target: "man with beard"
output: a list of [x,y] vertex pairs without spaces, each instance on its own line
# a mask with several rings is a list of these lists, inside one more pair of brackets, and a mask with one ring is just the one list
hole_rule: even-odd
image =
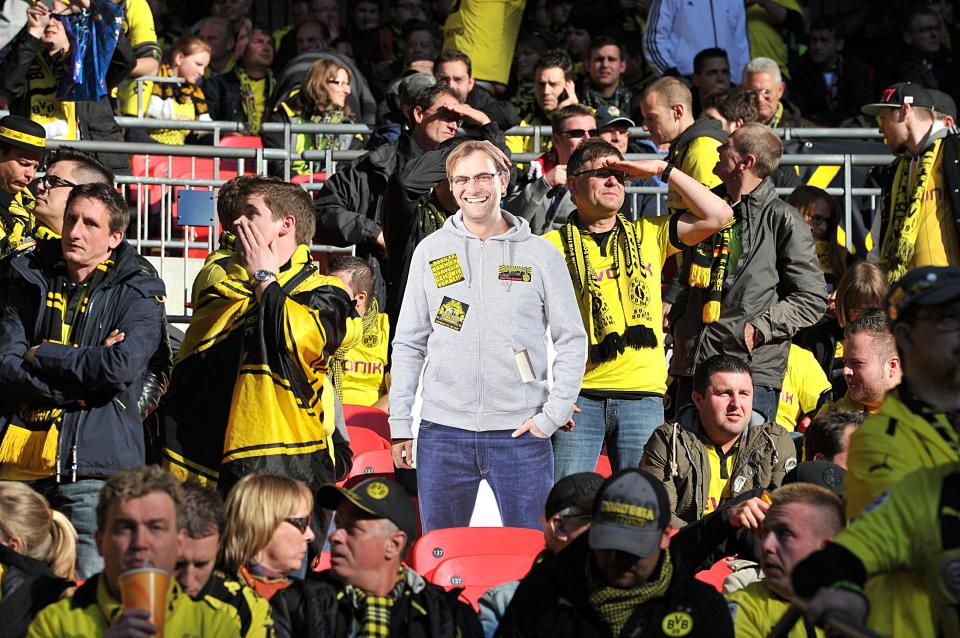
[[[570,425],[585,366],[586,339],[570,278],[561,255],[546,240],[532,235],[528,223],[499,208],[509,179],[502,154],[488,141],[468,141],[459,145],[446,160],[447,176],[460,210],[418,245],[412,258],[393,345],[390,398],[394,463],[403,470],[412,468],[412,410],[422,374],[422,409],[418,437],[417,480],[423,531],[468,525],[481,479],[487,480],[496,497],[503,523],[508,526],[543,529],[539,513],[553,483],[553,452],[549,437],[559,428]],[[547,384],[547,337],[555,350],[552,388]]]
[[823,406],[818,414],[840,411],[849,411],[875,414],[883,404],[886,393],[899,385],[902,373],[900,359],[885,313],[876,309],[868,309],[845,327],[843,373],[848,389],[844,397]]
[[[868,418],[851,439],[846,483],[847,515],[852,520],[860,517],[881,494],[909,474],[918,470],[960,461],[960,440],[956,431],[957,415],[960,408],[960,268],[926,267],[910,271],[892,288],[887,301],[887,309],[903,368],[903,380],[897,389],[889,392],[878,413]],[[867,582],[865,591],[871,602],[869,626],[884,635],[936,635],[929,608],[930,602],[921,577],[899,571],[875,576]]]
[[266,104],[274,92],[275,81],[271,68],[274,58],[273,40],[268,32],[259,26],[255,26],[242,58],[228,70],[204,81],[203,89],[213,120],[244,122],[252,135],[258,135],[263,121]]

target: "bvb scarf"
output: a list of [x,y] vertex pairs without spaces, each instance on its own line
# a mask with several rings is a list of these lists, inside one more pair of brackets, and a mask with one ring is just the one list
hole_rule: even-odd
[[[350,348],[346,347],[341,347],[335,352],[328,365],[328,371],[332,379],[336,394],[339,399],[343,402],[343,365],[346,355]],[[378,325],[379,309],[377,300],[373,298],[370,303],[365,314],[362,318],[362,340],[371,335],[376,335],[378,332]]]
[[[173,98],[180,104],[186,104],[192,99],[198,120],[200,116],[208,113],[208,106],[202,88],[184,83],[177,84],[156,82],[153,86],[152,94],[164,100]],[[161,64],[158,77],[175,77],[175,71],[167,64]]]
[[[31,403],[22,403],[19,411],[11,420],[0,445],[0,464],[10,464],[31,472],[52,473],[57,453],[58,434],[63,418],[63,409]],[[84,331],[91,291],[96,289],[115,264],[110,259],[100,264],[90,277],[78,287],[70,282],[65,264],[61,259],[55,266],[55,274],[46,296],[40,335],[42,342],[77,346]]]
[[[253,81],[240,64],[234,68],[239,81],[241,101],[246,121],[247,128],[251,135],[259,135],[263,117],[263,109],[257,109],[256,91],[253,87]],[[273,73],[268,69],[265,77],[264,92],[264,105],[273,93],[275,86],[275,79]]]
[[920,226],[922,209],[925,203],[924,195],[943,139],[938,139],[918,158],[919,166],[912,192],[910,192],[910,171],[912,161],[900,161],[895,174],[892,189],[893,200],[890,224],[881,246],[880,265],[892,284],[906,275],[908,265],[913,257]]
[[730,243],[736,218],[732,218],[719,232],[701,242],[694,248],[691,262],[688,282],[691,287],[709,289],[708,296],[702,312],[702,319],[704,323],[711,323],[719,321],[723,286],[729,263]]
[[663,551],[658,577],[632,588],[624,589],[602,585],[595,579],[590,561],[586,565],[586,572],[589,602],[610,629],[612,636],[619,636],[637,607],[653,599],[663,596],[671,581],[673,567],[669,551]]
[[650,295],[643,271],[636,229],[619,213],[608,243],[613,249],[613,270],[617,281],[626,327],[623,336],[615,332],[616,323],[612,309],[605,299],[590,263],[587,249],[583,242],[584,231],[577,226],[574,214],[560,230],[564,255],[578,298],[582,318],[590,339],[589,358],[593,364],[615,359],[626,348],[656,348],[657,340],[653,319],[647,308]]
[[[325,124],[332,124],[349,123],[350,121],[345,111],[341,109],[332,109],[318,114],[304,115],[304,123]],[[313,135],[313,150],[339,150],[341,147],[341,135],[333,133],[317,133]]]

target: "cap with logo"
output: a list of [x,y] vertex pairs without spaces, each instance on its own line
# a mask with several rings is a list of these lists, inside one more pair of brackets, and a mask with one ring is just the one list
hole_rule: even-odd
[[845,480],[846,473],[845,469],[831,462],[823,460],[809,461],[801,463],[785,474],[782,484],[797,483],[811,483],[828,489],[843,498],[844,494]]
[[407,534],[409,544],[418,537],[418,514],[415,506],[403,488],[392,480],[378,477],[362,481],[352,488],[338,487],[333,484],[323,485],[318,491],[316,497],[318,503],[323,507],[334,510],[345,500],[351,503],[363,512],[377,518],[385,518],[396,524],[399,529]]
[[900,320],[916,306],[932,306],[944,304],[960,299],[960,269],[953,267],[942,267],[928,266],[911,270],[893,285],[887,297],[887,313],[890,321],[894,323]]
[[626,469],[608,478],[601,487],[594,502],[589,537],[589,545],[592,550],[619,550],[641,558],[651,557],[658,549],[662,535],[669,525],[671,514],[669,498],[662,483],[653,477],[637,469]]
[[624,124],[629,127],[636,127],[634,121],[625,114],[615,105],[601,105],[597,110],[595,116],[598,128],[602,129],[617,123]]
[[566,476],[559,480],[550,491],[545,504],[545,517],[548,519],[558,512],[571,507],[576,507],[585,512],[590,512],[598,490],[604,479],[601,475],[594,472],[581,472]]
[[862,107],[861,112],[866,115],[871,116],[879,115],[880,111],[885,108],[900,108],[908,103],[913,107],[934,108],[936,103],[934,98],[929,91],[919,84],[907,82],[900,82],[892,85],[882,92],[879,102],[866,105]]
[[0,119],[0,142],[5,144],[41,154],[45,153],[46,141],[46,133],[43,126],[26,118],[14,115],[8,115]]

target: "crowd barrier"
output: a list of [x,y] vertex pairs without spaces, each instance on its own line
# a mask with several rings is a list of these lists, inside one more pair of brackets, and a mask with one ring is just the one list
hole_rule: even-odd
[[[247,134],[241,122],[207,122],[118,117],[117,121],[124,128],[162,129],[177,128],[210,134],[212,144],[175,146],[161,144],[49,140],[49,147],[66,145],[90,152],[121,153],[132,157],[132,175],[118,175],[117,182],[131,206],[133,225],[127,239],[143,254],[153,261],[168,285],[168,314],[176,321],[186,321],[189,316],[189,290],[204,256],[217,248],[218,229],[214,217],[199,226],[194,219],[184,227],[177,207],[181,192],[214,191],[227,180],[239,174],[273,172],[311,192],[321,190],[325,178],[335,173],[339,163],[352,161],[364,154],[363,150],[333,150],[294,152],[296,135],[301,133],[370,134],[373,129],[363,124],[336,125],[264,123],[264,132],[282,132],[285,148],[271,149],[228,145],[228,136]],[[828,192],[843,199],[844,228],[851,228],[855,198],[865,198],[867,208],[873,208],[880,189],[860,187],[852,182],[854,167],[882,166],[893,160],[890,154],[831,153],[827,154],[785,154],[782,164],[799,167],[834,166],[842,178]],[[880,137],[875,129],[782,129],[777,132],[786,140],[809,139],[869,140]],[[513,155],[513,161],[520,165],[540,156],[541,141],[551,133],[550,126],[538,127],[513,127],[506,134],[532,137],[534,151]],[[666,213],[663,196],[667,187],[631,186],[625,188],[637,211],[637,197],[655,195],[656,215]],[[353,252],[351,248],[316,245],[311,247],[316,254]],[[291,167],[296,159],[308,162],[312,173],[302,176],[293,175]],[[659,159],[661,154],[628,154],[627,159]],[[635,127],[630,135],[642,138],[648,134]],[[852,251],[852,233],[846,233],[847,248]]]

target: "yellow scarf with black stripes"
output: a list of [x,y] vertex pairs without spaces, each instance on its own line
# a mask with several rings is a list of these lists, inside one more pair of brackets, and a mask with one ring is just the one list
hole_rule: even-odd
[[922,213],[925,202],[925,194],[943,139],[937,139],[918,159],[919,164],[912,190],[910,175],[913,161],[901,160],[896,171],[892,187],[892,211],[888,230],[883,238],[880,254],[880,265],[891,283],[895,283],[906,274],[908,265],[913,257],[919,232]]
[[720,314],[723,286],[729,264],[730,250],[730,243],[737,218],[732,218],[722,229],[707,239],[701,242],[694,248],[690,268],[688,282],[691,287],[698,288],[709,288],[707,299],[702,312],[702,322],[707,323],[712,323],[719,320]]
[[613,254],[613,269],[616,279],[626,327],[623,336],[616,331],[615,311],[604,297],[593,270],[583,238],[584,233],[590,234],[578,226],[575,213],[559,231],[566,263],[578,297],[578,303],[590,342],[589,357],[592,364],[613,360],[627,348],[656,348],[658,342],[654,319],[648,311],[650,292],[643,274],[643,264],[635,228],[619,213],[608,241]]
[[[33,403],[22,403],[17,414],[13,416],[0,445],[0,465],[9,464],[28,474],[47,475],[53,472],[56,459],[59,431],[64,411],[58,407]],[[78,346],[86,323],[91,291],[97,287],[115,265],[111,258],[100,264],[87,280],[80,284],[73,284],[69,278],[65,262],[61,259],[55,266],[55,273],[47,292],[41,327],[41,342]]]
[[[176,84],[154,82],[152,94],[163,99],[175,99],[177,103],[184,104],[193,101],[197,119],[200,115],[207,114],[209,110],[202,87],[185,83]],[[175,77],[175,73],[171,66],[166,64],[161,64],[157,77]]]

